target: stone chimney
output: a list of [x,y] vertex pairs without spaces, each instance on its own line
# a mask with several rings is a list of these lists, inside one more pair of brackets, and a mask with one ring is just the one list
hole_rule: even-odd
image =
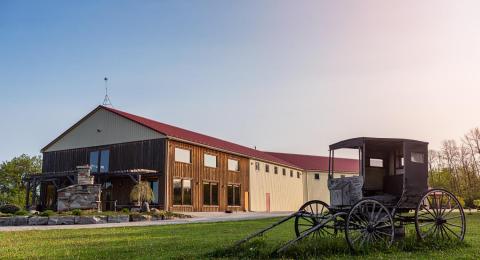
[[81,185],[89,185],[94,184],[94,176],[91,176],[90,173],[90,167],[89,165],[85,165],[83,166],[77,166],[77,173],[76,180],[76,184]]

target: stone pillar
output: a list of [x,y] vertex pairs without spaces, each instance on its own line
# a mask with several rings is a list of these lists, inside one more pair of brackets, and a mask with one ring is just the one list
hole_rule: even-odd
[[91,176],[90,173],[90,167],[89,165],[85,165],[83,166],[77,166],[77,173],[76,180],[76,184],[83,185],[89,185],[94,184],[94,176]]

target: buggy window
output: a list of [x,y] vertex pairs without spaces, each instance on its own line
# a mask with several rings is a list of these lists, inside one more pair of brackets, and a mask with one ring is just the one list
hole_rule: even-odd
[[423,153],[413,152],[411,154],[411,162],[418,163],[424,163],[424,155]]
[[370,158],[369,161],[369,166],[372,167],[377,167],[382,168],[384,167],[383,162],[383,160],[382,159]]

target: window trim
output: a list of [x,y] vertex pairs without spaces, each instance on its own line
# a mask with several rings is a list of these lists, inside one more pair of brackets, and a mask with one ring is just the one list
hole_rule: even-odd
[[[110,165],[111,151],[110,147],[106,146],[102,146],[104,147],[98,147],[91,149],[88,150],[88,158],[89,162],[90,170],[91,173],[100,174],[108,174],[110,171]],[[101,170],[101,164],[102,156],[101,156],[103,151],[108,151],[108,170],[103,172]],[[91,157],[91,153],[94,153],[92,152],[97,152],[97,169],[96,171],[92,171],[91,163],[90,161]]]
[[[174,153],[173,157],[174,163],[193,164],[192,163],[192,149],[188,148],[186,148],[179,146],[174,146]],[[179,149],[189,151],[189,156],[190,162],[177,161],[176,158],[176,152],[175,154],[176,149]]]
[[[227,160],[227,170],[230,172],[240,172],[240,160],[232,157],[228,157]],[[237,162],[237,170],[230,170],[229,167],[229,161],[232,160]]]

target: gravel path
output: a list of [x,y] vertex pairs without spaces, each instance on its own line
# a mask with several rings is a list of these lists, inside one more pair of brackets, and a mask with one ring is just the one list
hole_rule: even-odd
[[286,216],[291,214],[291,212],[261,213],[256,212],[238,213],[233,213],[229,214],[221,212],[195,212],[193,213],[187,213],[194,218],[157,221],[134,222],[118,223],[95,224],[85,225],[55,225],[33,226],[12,226],[0,227],[0,232],[24,231],[37,230],[71,229],[81,229],[102,228],[125,227],[148,226],[168,225],[175,224],[204,223],[231,221],[251,220]]

